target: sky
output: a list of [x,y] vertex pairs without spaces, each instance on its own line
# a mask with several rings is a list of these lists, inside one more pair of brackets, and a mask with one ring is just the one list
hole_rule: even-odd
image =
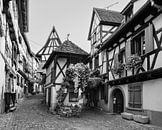
[[92,16],[92,11],[94,7],[99,8],[103,8],[110,7],[107,9],[112,10],[118,11],[120,12],[126,5],[130,0],[29,0],[29,31],[27,34],[31,49],[34,53],[36,53],[43,47],[46,42],[51,31],[53,26],[55,26],[55,28],[62,42],[64,42],[67,38],[67,34],[70,34],[69,39],[71,41],[89,53],[90,51],[90,41],[87,40],[88,36],[89,29]]

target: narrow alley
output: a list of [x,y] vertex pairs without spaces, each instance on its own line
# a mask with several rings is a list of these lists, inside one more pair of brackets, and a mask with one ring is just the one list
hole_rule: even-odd
[[120,115],[105,114],[105,113],[97,111],[84,110],[81,115],[80,118],[76,117],[67,118],[56,115],[49,113],[47,107],[43,104],[41,103],[42,99],[42,95],[35,95],[27,98],[20,102],[16,110],[12,113],[4,114],[0,116],[0,121],[1,121],[0,125],[0,129],[3,130],[162,130],[162,128],[150,125],[142,125],[138,123],[132,122],[134,121],[129,121],[122,119]]

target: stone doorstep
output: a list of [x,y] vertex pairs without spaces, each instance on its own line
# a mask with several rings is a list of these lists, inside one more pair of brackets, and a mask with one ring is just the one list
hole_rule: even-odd
[[133,114],[125,112],[124,112],[122,113],[121,114],[122,118],[129,120],[133,120]]
[[133,120],[140,123],[144,124],[148,124],[149,122],[149,117],[148,116],[138,115],[133,115]]

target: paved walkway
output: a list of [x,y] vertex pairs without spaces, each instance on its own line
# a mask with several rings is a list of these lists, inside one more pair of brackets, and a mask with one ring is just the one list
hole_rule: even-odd
[[122,119],[120,115],[113,115],[95,111],[83,111],[80,118],[75,117],[69,118],[61,117],[57,115],[53,115],[49,113],[46,106],[42,104],[41,103],[42,96],[40,95],[35,95],[37,96],[32,96],[24,100],[14,113],[2,114],[0,117],[0,130],[162,130],[162,128],[150,125],[144,125],[137,123],[133,121],[129,121]]

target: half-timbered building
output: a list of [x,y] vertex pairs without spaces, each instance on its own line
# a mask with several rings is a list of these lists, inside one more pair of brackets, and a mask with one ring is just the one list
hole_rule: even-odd
[[[96,78],[99,79],[100,77],[104,79],[106,83],[107,79],[106,77],[108,68],[107,65],[107,51],[105,50],[99,52],[99,50],[103,44],[116,30],[121,24],[123,19],[123,15],[118,12],[110,10],[104,9],[94,8],[93,10],[90,27],[88,36],[88,40],[90,40],[91,44],[91,51],[89,61],[89,66],[92,71],[93,78],[91,79],[95,79],[93,81],[101,82],[99,80],[97,81]],[[105,110],[108,109],[107,103],[108,101],[108,86],[100,86],[100,83],[97,84],[99,85],[94,86],[92,90],[91,88],[92,93],[91,95],[97,102],[98,100],[98,104],[95,103],[94,107],[95,106],[104,108]]]
[[[161,62],[162,54],[162,49],[161,45],[162,41],[162,2],[155,0],[131,0],[125,8],[121,12],[124,18],[123,18],[119,27],[108,37],[106,39],[98,49],[96,54],[100,62],[98,62],[98,67],[102,66],[103,70],[105,69],[106,73],[104,77],[105,82],[108,87],[107,97],[108,103],[99,103],[100,107],[101,107],[110,112],[120,113],[125,111],[137,115],[144,115],[149,117],[151,123],[161,125],[162,120],[162,105],[161,101],[162,97],[161,95],[162,87],[162,60]],[[103,74],[100,67],[100,77]],[[95,46],[91,44],[93,49]],[[93,62],[93,55],[92,60]]]
[[87,58],[88,54],[88,53],[83,50],[79,47],[70,41],[68,40],[66,40],[66,41],[59,46],[59,47],[54,50],[48,59],[43,67],[43,69],[46,69],[46,79],[45,88],[46,102],[48,106],[49,106],[52,111],[56,106],[57,100],[56,102],[57,92],[60,88],[63,82],[63,78],[65,77],[65,73],[66,69],[70,64],[74,64],[82,62]]

